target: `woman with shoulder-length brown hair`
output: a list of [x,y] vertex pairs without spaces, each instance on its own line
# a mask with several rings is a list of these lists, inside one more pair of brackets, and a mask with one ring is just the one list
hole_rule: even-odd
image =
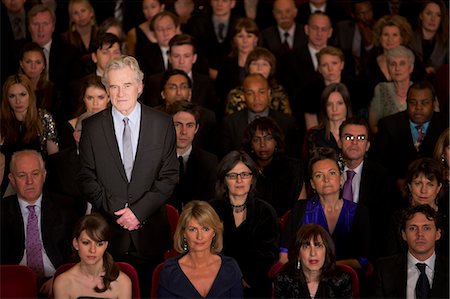
[[219,217],[210,204],[204,201],[195,200],[188,203],[184,208],[180,216],[174,236],[174,249],[182,254],[166,261],[160,275],[158,291],[158,298],[195,298],[199,297],[220,298],[242,298],[243,294],[241,279],[242,275],[238,265],[234,259],[221,254],[223,244],[222,240],[223,232],[223,226]]

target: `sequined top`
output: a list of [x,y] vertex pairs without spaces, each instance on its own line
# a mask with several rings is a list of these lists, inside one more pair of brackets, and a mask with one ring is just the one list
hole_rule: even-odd
[[[275,82],[270,85],[271,91],[270,108],[275,111],[279,111],[286,114],[291,115],[292,111],[289,103],[288,96],[286,92],[282,86]],[[225,114],[229,115],[242,110],[247,107],[244,95],[243,85],[233,89],[229,92],[226,106],[225,110]]]
[[38,109],[39,116],[41,120],[43,129],[43,136],[39,136],[40,140],[41,152],[45,154],[46,156],[47,152],[47,144],[46,144],[48,140],[55,142],[57,145],[58,141],[56,127],[56,123],[53,117],[49,112],[44,109]]

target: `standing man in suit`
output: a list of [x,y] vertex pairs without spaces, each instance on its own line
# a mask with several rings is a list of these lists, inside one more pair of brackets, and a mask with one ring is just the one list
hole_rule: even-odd
[[177,154],[180,165],[180,179],[171,198],[170,203],[174,205],[180,212],[185,204],[192,200],[210,200],[214,198],[215,192],[216,175],[218,162],[217,157],[201,148],[193,143],[194,139],[199,128],[200,109],[198,105],[194,103],[186,101],[177,101],[167,107],[167,111],[172,117],[176,131],[177,137]]
[[397,180],[397,186],[399,190],[403,190],[405,183],[405,176],[408,165],[413,161],[421,157],[432,157],[435,145],[440,135],[448,126],[448,116],[434,111],[437,101],[433,86],[427,82],[417,82],[409,87],[406,100],[407,106],[406,110],[386,117],[380,120],[378,124],[379,131],[376,136],[374,154],[375,159],[383,165],[394,175]]
[[420,205],[410,207],[403,212],[401,223],[401,234],[404,241],[406,241],[408,249],[407,253],[380,259],[376,266],[375,285],[375,298],[449,298],[449,290],[448,286],[449,278],[448,258],[440,255],[435,250],[435,244],[441,237],[441,228],[436,211],[428,205]]
[[80,191],[93,206],[93,210],[102,214],[112,227],[114,236],[108,248],[116,260],[129,262],[137,269],[143,297],[148,297],[152,271],[163,259],[163,252],[170,248],[170,231],[165,206],[178,180],[178,162],[176,156],[176,138],[172,119],[167,115],[140,104],[137,100],[142,91],[143,74],[135,58],[126,55],[108,62],[102,81],[110,96],[112,107],[96,114],[83,122],[83,129],[79,145],[81,168],[78,177]]
[[36,273],[40,290],[43,295],[50,296],[52,288],[52,277],[56,269],[64,263],[68,262],[71,256],[71,235],[77,218],[72,199],[58,195],[43,192],[43,187],[46,176],[46,172],[41,154],[33,150],[23,150],[13,154],[11,161],[9,179],[17,194],[5,198],[0,201],[1,221],[1,264],[19,264],[28,266]]
[[345,182],[344,187],[344,198],[365,206],[369,210],[371,233],[371,258],[376,258],[387,255],[388,250],[389,240],[384,240],[385,233],[388,228],[385,219],[389,218],[380,216],[385,215],[396,210],[393,193],[395,188],[392,180],[386,169],[378,163],[374,161],[366,159],[366,154],[370,148],[369,133],[370,131],[366,120],[358,117],[351,117],[343,122],[339,128],[340,138],[337,145],[341,148],[344,165],[343,177]]

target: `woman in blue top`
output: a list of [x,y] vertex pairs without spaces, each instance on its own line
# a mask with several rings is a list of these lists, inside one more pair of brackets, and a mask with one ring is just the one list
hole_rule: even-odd
[[345,264],[357,269],[361,269],[368,265],[369,246],[370,242],[368,213],[366,207],[357,204],[341,197],[341,187],[342,181],[340,168],[338,164],[336,152],[330,148],[317,148],[313,153],[309,165],[309,169],[311,180],[311,185],[315,195],[311,198],[307,200],[301,200],[296,203],[293,208],[282,235],[280,253],[280,261],[284,263],[287,261],[287,248],[292,237],[302,225],[311,223],[321,225],[331,236],[335,244],[337,263]]
[[236,261],[232,258],[221,255],[223,227],[219,217],[213,208],[207,202],[195,200],[188,203],[181,214],[174,237],[174,248],[179,252],[184,254],[170,259],[166,261],[160,275],[158,291],[158,298],[243,298],[242,273]]

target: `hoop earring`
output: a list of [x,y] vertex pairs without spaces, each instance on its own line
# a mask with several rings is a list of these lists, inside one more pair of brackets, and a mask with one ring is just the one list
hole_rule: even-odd
[[183,238],[183,249],[186,253],[187,252],[189,248],[187,242],[186,238],[184,236]]

